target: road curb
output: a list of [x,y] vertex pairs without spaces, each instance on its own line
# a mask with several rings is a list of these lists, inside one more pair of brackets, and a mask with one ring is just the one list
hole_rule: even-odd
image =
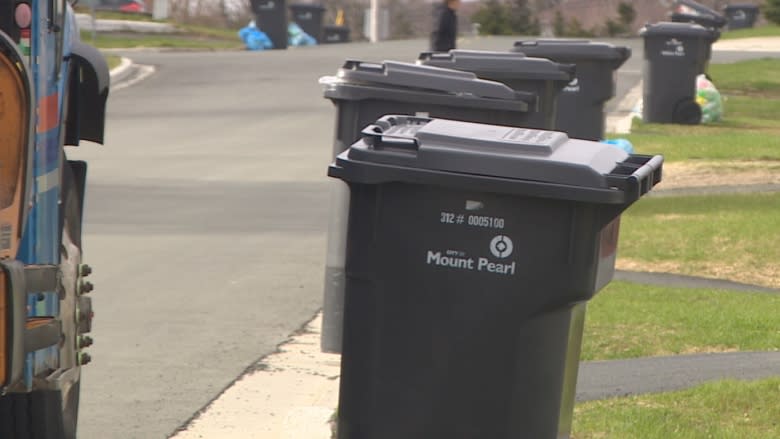
[[759,293],[780,294],[780,290],[772,288],[719,279],[658,272],[645,272],[622,270],[616,270],[614,280],[630,282],[638,284],[663,286],[689,288],[703,288],[723,290],[730,292],[750,292]]
[[634,116],[634,110],[641,99],[642,99],[643,85],[642,79],[637,84],[637,85],[630,89],[626,95],[621,100],[614,111],[610,112],[606,119],[606,129],[607,133],[618,134],[630,134]]
[[331,435],[330,420],[338,404],[340,355],[320,352],[320,333],[322,313],[320,312],[289,340],[279,346],[277,352],[265,357],[220,394],[196,416],[174,433],[171,439],[193,439],[227,437],[235,439],[273,438],[280,439],[328,439]]
[[130,59],[122,57],[122,64],[110,72],[111,76],[111,80],[110,91],[117,91],[133,85],[142,81],[153,74],[156,70],[154,66],[135,64]]
[[582,362],[579,368],[576,401],[585,401],[682,390],[709,382],[727,379],[746,380],[758,380],[777,376],[780,371],[780,350],[767,352],[736,352],[678,355],[663,357],[649,357],[620,360]]
[[111,83],[114,84],[118,83],[125,79],[129,74],[134,63],[130,59],[125,57],[121,57],[120,65],[114,68],[110,71],[110,75]]

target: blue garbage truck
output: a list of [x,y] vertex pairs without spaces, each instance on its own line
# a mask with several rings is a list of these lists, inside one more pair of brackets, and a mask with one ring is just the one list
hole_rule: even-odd
[[68,160],[68,149],[84,141],[103,143],[105,114],[110,78],[106,61],[98,50],[81,42],[72,7],[67,0],[0,0],[0,439],[71,439],[76,437],[81,370],[91,359],[85,349],[93,342],[89,336],[93,315],[89,293],[93,287],[87,279],[92,270],[82,259],[82,222],[87,166],[84,161]]

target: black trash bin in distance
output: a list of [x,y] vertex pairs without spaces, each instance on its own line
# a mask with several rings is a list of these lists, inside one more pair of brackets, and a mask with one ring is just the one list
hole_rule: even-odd
[[329,44],[346,43],[350,41],[350,30],[347,26],[327,25],[323,27],[323,37],[322,44]]
[[[401,114],[414,115],[422,113],[429,116],[475,122],[522,126],[533,116],[529,113],[536,105],[536,95],[518,92],[501,83],[478,79],[474,73],[396,62],[372,63],[357,61],[347,61],[334,77],[326,77],[319,80],[324,86],[324,97],[331,100],[336,108],[336,124],[332,158],[346,149],[361,137],[361,130],[385,114]],[[349,197],[346,185],[333,181],[326,260],[321,347],[323,352],[341,352],[346,225]]]
[[556,109],[557,98],[560,92],[574,77],[574,66],[566,64],[559,64],[547,59],[526,57],[525,55],[516,53],[462,50],[452,50],[448,52],[424,52],[419,55],[417,64],[473,72],[480,78],[504,83],[515,90],[535,93],[538,97],[536,111],[529,114],[523,126],[542,129],[555,129]]
[[754,27],[756,21],[759,13],[759,8],[757,5],[749,4],[733,4],[724,7],[724,12],[728,25],[729,30],[748,28]]
[[316,4],[290,4],[291,19],[300,26],[302,30],[315,39],[318,43],[322,43],[323,31],[323,20],[325,9],[323,6]]
[[711,46],[715,39],[715,31],[690,23],[673,23],[663,22],[645,26],[640,32],[644,40],[643,93],[643,118],[644,122],[665,123],[698,124],[701,119],[701,108],[696,102],[696,76],[704,73],[711,53]]
[[558,97],[555,129],[566,132],[569,137],[598,141],[604,139],[606,118],[604,106],[616,93],[616,76],[614,72],[631,56],[631,48],[600,42],[593,42],[586,40],[538,40],[534,41],[517,41],[511,50],[532,57],[546,58],[559,63],[573,64],[576,68],[576,78],[562,90]]
[[550,439],[569,438],[575,382],[566,382],[567,369],[577,370],[579,359],[568,356],[570,314],[609,282],[614,267],[608,267],[609,277],[599,279],[597,273],[605,265],[600,230],[661,180],[662,157],[633,155],[601,143],[567,138],[566,133],[390,115],[364,130],[365,137],[339,156],[328,174],[349,183],[351,197],[347,246],[345,319],[338,418],[338,439],[514,439],[519,438]]
[[681,0],[677,1],[671,14],[671,22],[693,23],[698,24],[706,28],[710,28],[720,31],[727,23],[726,18],[716,11],[692,0]]
[[288,22],[287,15],[286,0],[251,0],[251,4],[252,10],[255,15],[256,26],[262,31],[268,35],[272,42],[275,49],[286,49],[288,46]]

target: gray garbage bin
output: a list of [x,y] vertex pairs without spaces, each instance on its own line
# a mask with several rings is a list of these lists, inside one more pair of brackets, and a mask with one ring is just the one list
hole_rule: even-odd
[[713,9],[691,0],[678,0],[675,5],[673,11],[670,15],[673,22],[692,23],[698,24],[706,28],[712,28],[718,30],[722,29],[727,23],[726,18]]
[[643,93],[643,118],[644,122],[695,124],[701,123],[701,109],[695,100],[696,94],[696,76],[704,73],[711,51],[711,46],[715,39],[715,31],[690,23],[671,23],[664,22],[645,26],[639,33],[644,39]]
[[350,41],[350,30],[347,26],[325,25],[323,32],[323,44],[329,44],[346,43]]
[[318,43],[322,43],[323,33],[323,17],[326,9],[323,6],[316,4],[292,4],[289,6],[292,20],[296,23],[309,35],[315,39]]
[[286,0],[250,0],[252,10],[255,15],[255,21],[258,28],[269,36],[275,49],[286,49],[288,46],[288,22],[287,15]]
[[419,55],[417,64],[473,72],[480,78],[504,83],[515,90],[535,93],[538,97],[536,110],[529,113],[523,126],[544,129],[555,129],[556,111],[556,104],[559,93],[574,77],[574,67],[570,65],[558,64],[547,59],[526,57],[525,55],[516,53],[461,50],[452,50],[448,52],[424,52]]
[[583,40],[538,40],[534,41],[517,41],[511,51],[523,53],[528,56],[546,58],[556,62],[576,65],[576,78],[562,90],[558,97],[555,129],[566,132],[569,137],[592,140],[600,140],[604,138],[606,118],[604,107],[607,101],[614,97],[616,90],[616,77],[614,73],[631,55],[631,48],[606,43]]
[[759,6],[751,4],[736,4],[732,5],[728,5],[724,8],[724,12],[728,25],[728,30],[732,30],[755,27],[754,26],[759,13]]
[[579,358],[569,356],[569,327],[574,309],[583,306],[602,286],[595,281],[603,256],[601,229],[661,180],[662,156],[631,155],[601,143],[566,138],[566,133],[392,115],[367,128],[363,137],[329,167],[329,175],[349,183],[351,197],[347,252],[346,304],[337,431],[338,439],[464,439],[569,438],[574,383],[564,379],[568,369],[576,370]]
[[[535,106],[536,97],[529,93],[516,92],[504,84],[479,79],[472,73],[387,61],[380,64],[348,60],[335,77],[326,77],[321,80],[325,87],[324,96],[332,101],[336,107],[336,125],[332,158],[338,155],[361,137],[361,130],[385,114],[402,114],[413,115],[423,113],[430,116],[477,122],[494,123],[518,126],[528,117],[529,107]],[[346,186],[335,181],[331,193],[331,208],[327,243],[321,347],[324,352],[341,352],[346,230],[349,197]]]

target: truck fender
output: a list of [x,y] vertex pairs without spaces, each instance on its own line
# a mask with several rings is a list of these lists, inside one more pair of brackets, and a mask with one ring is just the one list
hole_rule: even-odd
[[67,117],[65,129],[65,145],[79,145],[80,140],[86,140],[103,144],[104,140],[105,112],[110,83],[110,75],[106,61],[102,54],[94,47],[74,40],[71,52],[71,64],[68,88],[68,101]]

